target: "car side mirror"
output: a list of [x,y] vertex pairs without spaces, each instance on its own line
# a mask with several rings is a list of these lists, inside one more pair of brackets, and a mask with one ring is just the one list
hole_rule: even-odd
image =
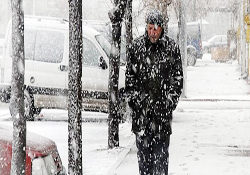
[[103,69],[107,69],[108,68],[107,64],[105,60],[101,55],[99,58],[99,63],[98,61],[99,67],[101,67]]

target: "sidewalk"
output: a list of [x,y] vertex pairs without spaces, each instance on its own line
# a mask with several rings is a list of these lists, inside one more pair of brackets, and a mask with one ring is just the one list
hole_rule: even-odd
[[[246,132],[250,129],[250,85],[240,78],[240,73],[237,65],[225,63],[216,63],[208,58],[198,61],[196,67],[188,67],[187,74],[187,98],[180,101],[174,114],[173,125],[173,133],[171,137],[170,150],[170,157],[169,174],[174,175],[212,175],[240,175],[249,174],[250,158],[250,132]],[[137,150],[135,144],[128,150],[130,150],[121,163],[119,162],[117,168],[109,172],[109,175],[139,175],[136,153]]]

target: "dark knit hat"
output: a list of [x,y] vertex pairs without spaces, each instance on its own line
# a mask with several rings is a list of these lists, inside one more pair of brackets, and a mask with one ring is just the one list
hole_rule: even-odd
[[163,27],[163,18],[162,14],[159,10],[155,9],[153,9],[153,10],[149,12],[147,17],[146,22],[148,24],[156,24],[161,27]]

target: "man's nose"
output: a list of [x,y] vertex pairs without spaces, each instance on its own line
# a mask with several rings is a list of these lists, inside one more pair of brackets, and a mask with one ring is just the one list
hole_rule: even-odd
[[152,30],[151,33],[151,35],[156,36],[156,34],[155,30]]
[[156,29],[152,28],[154,29],[150,29],[152,30],[150,31],[155,33],[156,31]]

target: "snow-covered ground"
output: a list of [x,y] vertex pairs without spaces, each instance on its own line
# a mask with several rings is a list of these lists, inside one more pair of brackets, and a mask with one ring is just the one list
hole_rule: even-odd
[[[181,99],[174,114],[173,125],[173,133],[171,137],[169,174],[176,175],[205,175],[209,174],[222,175],[242,175],[250,173],[250,132],[248,132],[250,125],[250,86],[245,80],[241,79],[240,72],[237,62],[223,63],[216,63],[210,59],[210,55],[204,55],[203,60],[198,60],[196,66],[187,68],[187,90],[186,94],[187,98]],[[107,149],[108,141],[108,126],[105,120],[108,114],[87,112],[83,112],[83,118],[98,118],[98,122],[84,122],[82,126],[83,132],[83,171],[85,175],[135,175],[139,174],[136,153],[136,149],[134,144],[134,135],[130,132],[131,126],[129,122],[120,124],[120,147],[112,150]],[[43,121],[27,122],[27,130],[31,131],[47,137],[55,141],[56,143],[64,165],[67,169],[67,157],[68,152],[67,143],[68,134],[67,117],[67,111],[61,110],[42,110]],[[7,104],[0,104],[0,124],[12,125],[12,121],[7,121],[10,117]]]
[[231,99],[229,98],[236,99],[242,99],[249,98],[250,93],[249,86],[246,81],[241,78],[240,68],[238,65],[238,61],[230,61],[226,63],[215,63],[215,61],[211,59],[211,54],[204,54],[202,61],[198,59],[196,65],[193,67],[187,67],[187,94],[186,92],[188,98],[217,98],[222,99],[220,98]]
[[[244,109],[242,107],[230,109],[231,108],[221,109],[204,109],[186,108],[181,111],[175,111],[173,123],[173,133],[171,137],[170,150],[170,157],[169,174],[174,175],[247,175],[250,173],[249,169],[250,163],[250,134],[249,130],[250,124],[250,102],[244,104],[248,108]],[[130,174],[139,175],[136,154],[136,149],[134,145],[131,151],[124,160],[124,161],[116,171],[116,175],[125,175]],[[204,102],[203,105],[209,106],[208,102]]]

